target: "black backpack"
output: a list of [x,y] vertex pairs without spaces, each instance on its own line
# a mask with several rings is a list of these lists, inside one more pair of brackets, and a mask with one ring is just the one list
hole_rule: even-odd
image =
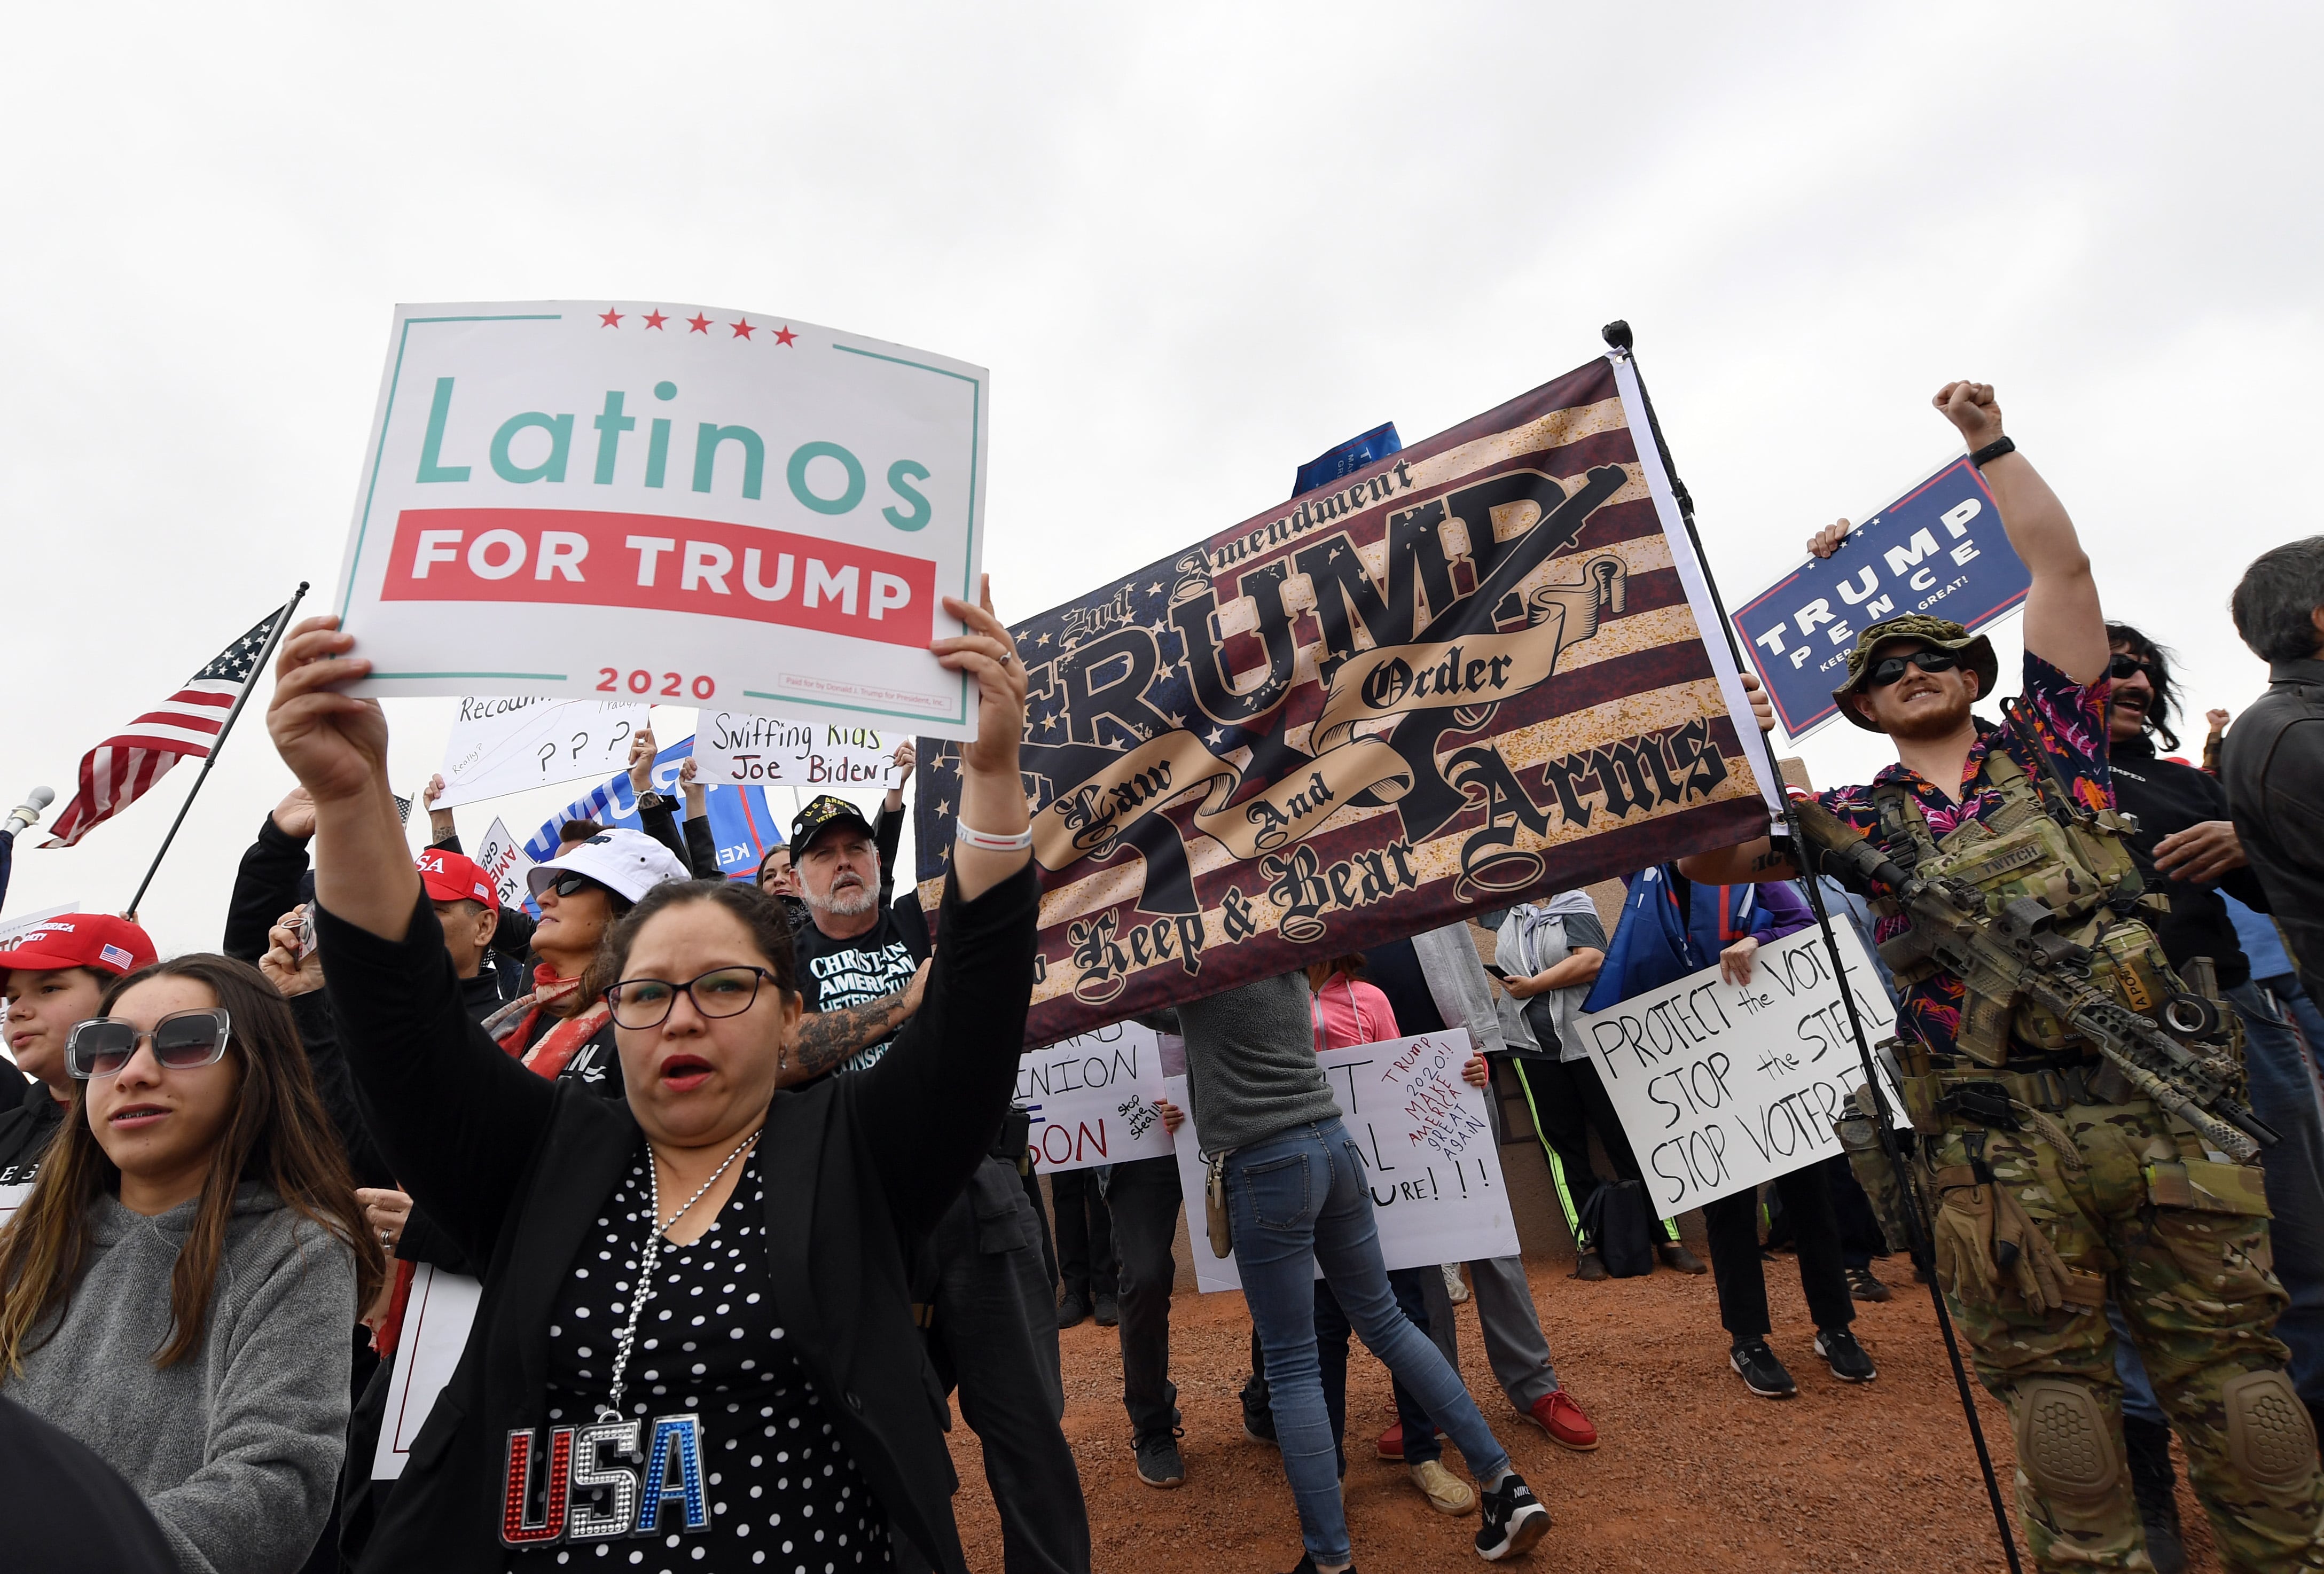
[[1649,1275],[1655,1264],[1651,1233],[1655,1222],[1642,1182],[1632,1180],[1602,1183],[1580,1209],[1580,1216],[1590,1247],[1598,1252],[1609,1275],[1616,1278]]

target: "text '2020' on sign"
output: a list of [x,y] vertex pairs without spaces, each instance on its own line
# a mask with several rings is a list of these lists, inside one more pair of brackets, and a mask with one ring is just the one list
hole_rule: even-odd
[[340,581],[337,608],[374,669],[359,691],[377,695],[614,695],[856,719],[948,739],[973,732],[973,687],[927,654],[930,640],[959,631],[939,598],[973,598],[980,565],[989,386],[982,367],[826,328],[746,312],[640,303],[399,307]]

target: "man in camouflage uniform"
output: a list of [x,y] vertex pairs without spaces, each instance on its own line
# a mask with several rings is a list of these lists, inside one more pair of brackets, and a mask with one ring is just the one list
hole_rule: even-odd
[[[1969,996],[1959,980],[1925,961],[1899,969],[1904,1069],[1922,1184],[1934,1204],[1938,1275],[1986,1386],[2011,1407],[2020,1520],[2040,1568],[2151,1569],[2123,1458],[2120,1397],[2104,1302],[2115,1296],[2183,1445],[2223,1559],[2238,1570],[2324,1569],[2324,1487],[2311,1422],[2283,1371],[2287,1351],[2270,1330],[2286,1298],[2273,1272],[2259,1169],[2221,1161],[2100,1060],[2092,1045],[2034,1007]],[[1982,726],[1969,707],[1993,691],[1997,664],[1987,640],[1919,613],[1873,625],[1858,639],[1837,703],[1849,721],[1893,739],[1900,759],[1869,786],[1822,794],[1824,806],[1880,843],[1894,861],[1952,874],[1999,897],[2038,894],[2072,940],[2091,946],[2090,981],[2140,1012],[2186,990],[2140,919],[2107,774],[2107,641],[2089,566],[2061,504],[2004,434],[1990,387],[1957,382],[1933,400],[1965,437],[2033,582],[2024,604],[2024,690],[2012,724]],[[1764,839],[1681,862],[1694,880],[1736,884],[1789,872],[1792,854]],[[1891,962],[1913,953],[1907,920],[1892,915],[1879,931]],[[2229,1011],[2211,1036],[2231,1051],[2241,1040]],[[1810,544],[1827,556],[1847,534],[1844,520]]]

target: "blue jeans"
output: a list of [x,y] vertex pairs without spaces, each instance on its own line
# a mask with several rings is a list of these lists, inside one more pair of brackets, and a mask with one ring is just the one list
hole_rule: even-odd
[[1380,1252],[1369,1187],[1356,1146],[1337,1118],[1289,1129],[1228,1155],[1224,1166],[1227,1199],[1246,1300],[1264,1349],[1277,1441],[1300,1518],[1305,1548],[1317,1564],[1348,1563],[1351,1554],[1318,1361],[1312,1272],[1319,1263],[1337,1301],[1367,1348],[1400,1379],[1460,1450],[1473,1477],[1483,1484],[1508,1469],[1509,1458],[1492,1435],[1458,1375],[1396,1305]]

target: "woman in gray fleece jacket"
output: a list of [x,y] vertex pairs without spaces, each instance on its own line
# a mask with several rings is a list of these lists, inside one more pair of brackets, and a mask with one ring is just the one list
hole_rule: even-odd
[[304,1564],[327,1521],[345,1446],[350,1355],[358,1307],[380,1281],[383,1256],[362,1223],[344,1158],[318,1100],[288,1006],[256,969],[220,956],[195,955],[149,967],[108,987],[97,1018],[76,1026],[67,1058],[80,1091],[20,1213],[0,1238],[0,1390],[86,1444],[141,1493],[183,1569],[200,1574],[289,1574]]

